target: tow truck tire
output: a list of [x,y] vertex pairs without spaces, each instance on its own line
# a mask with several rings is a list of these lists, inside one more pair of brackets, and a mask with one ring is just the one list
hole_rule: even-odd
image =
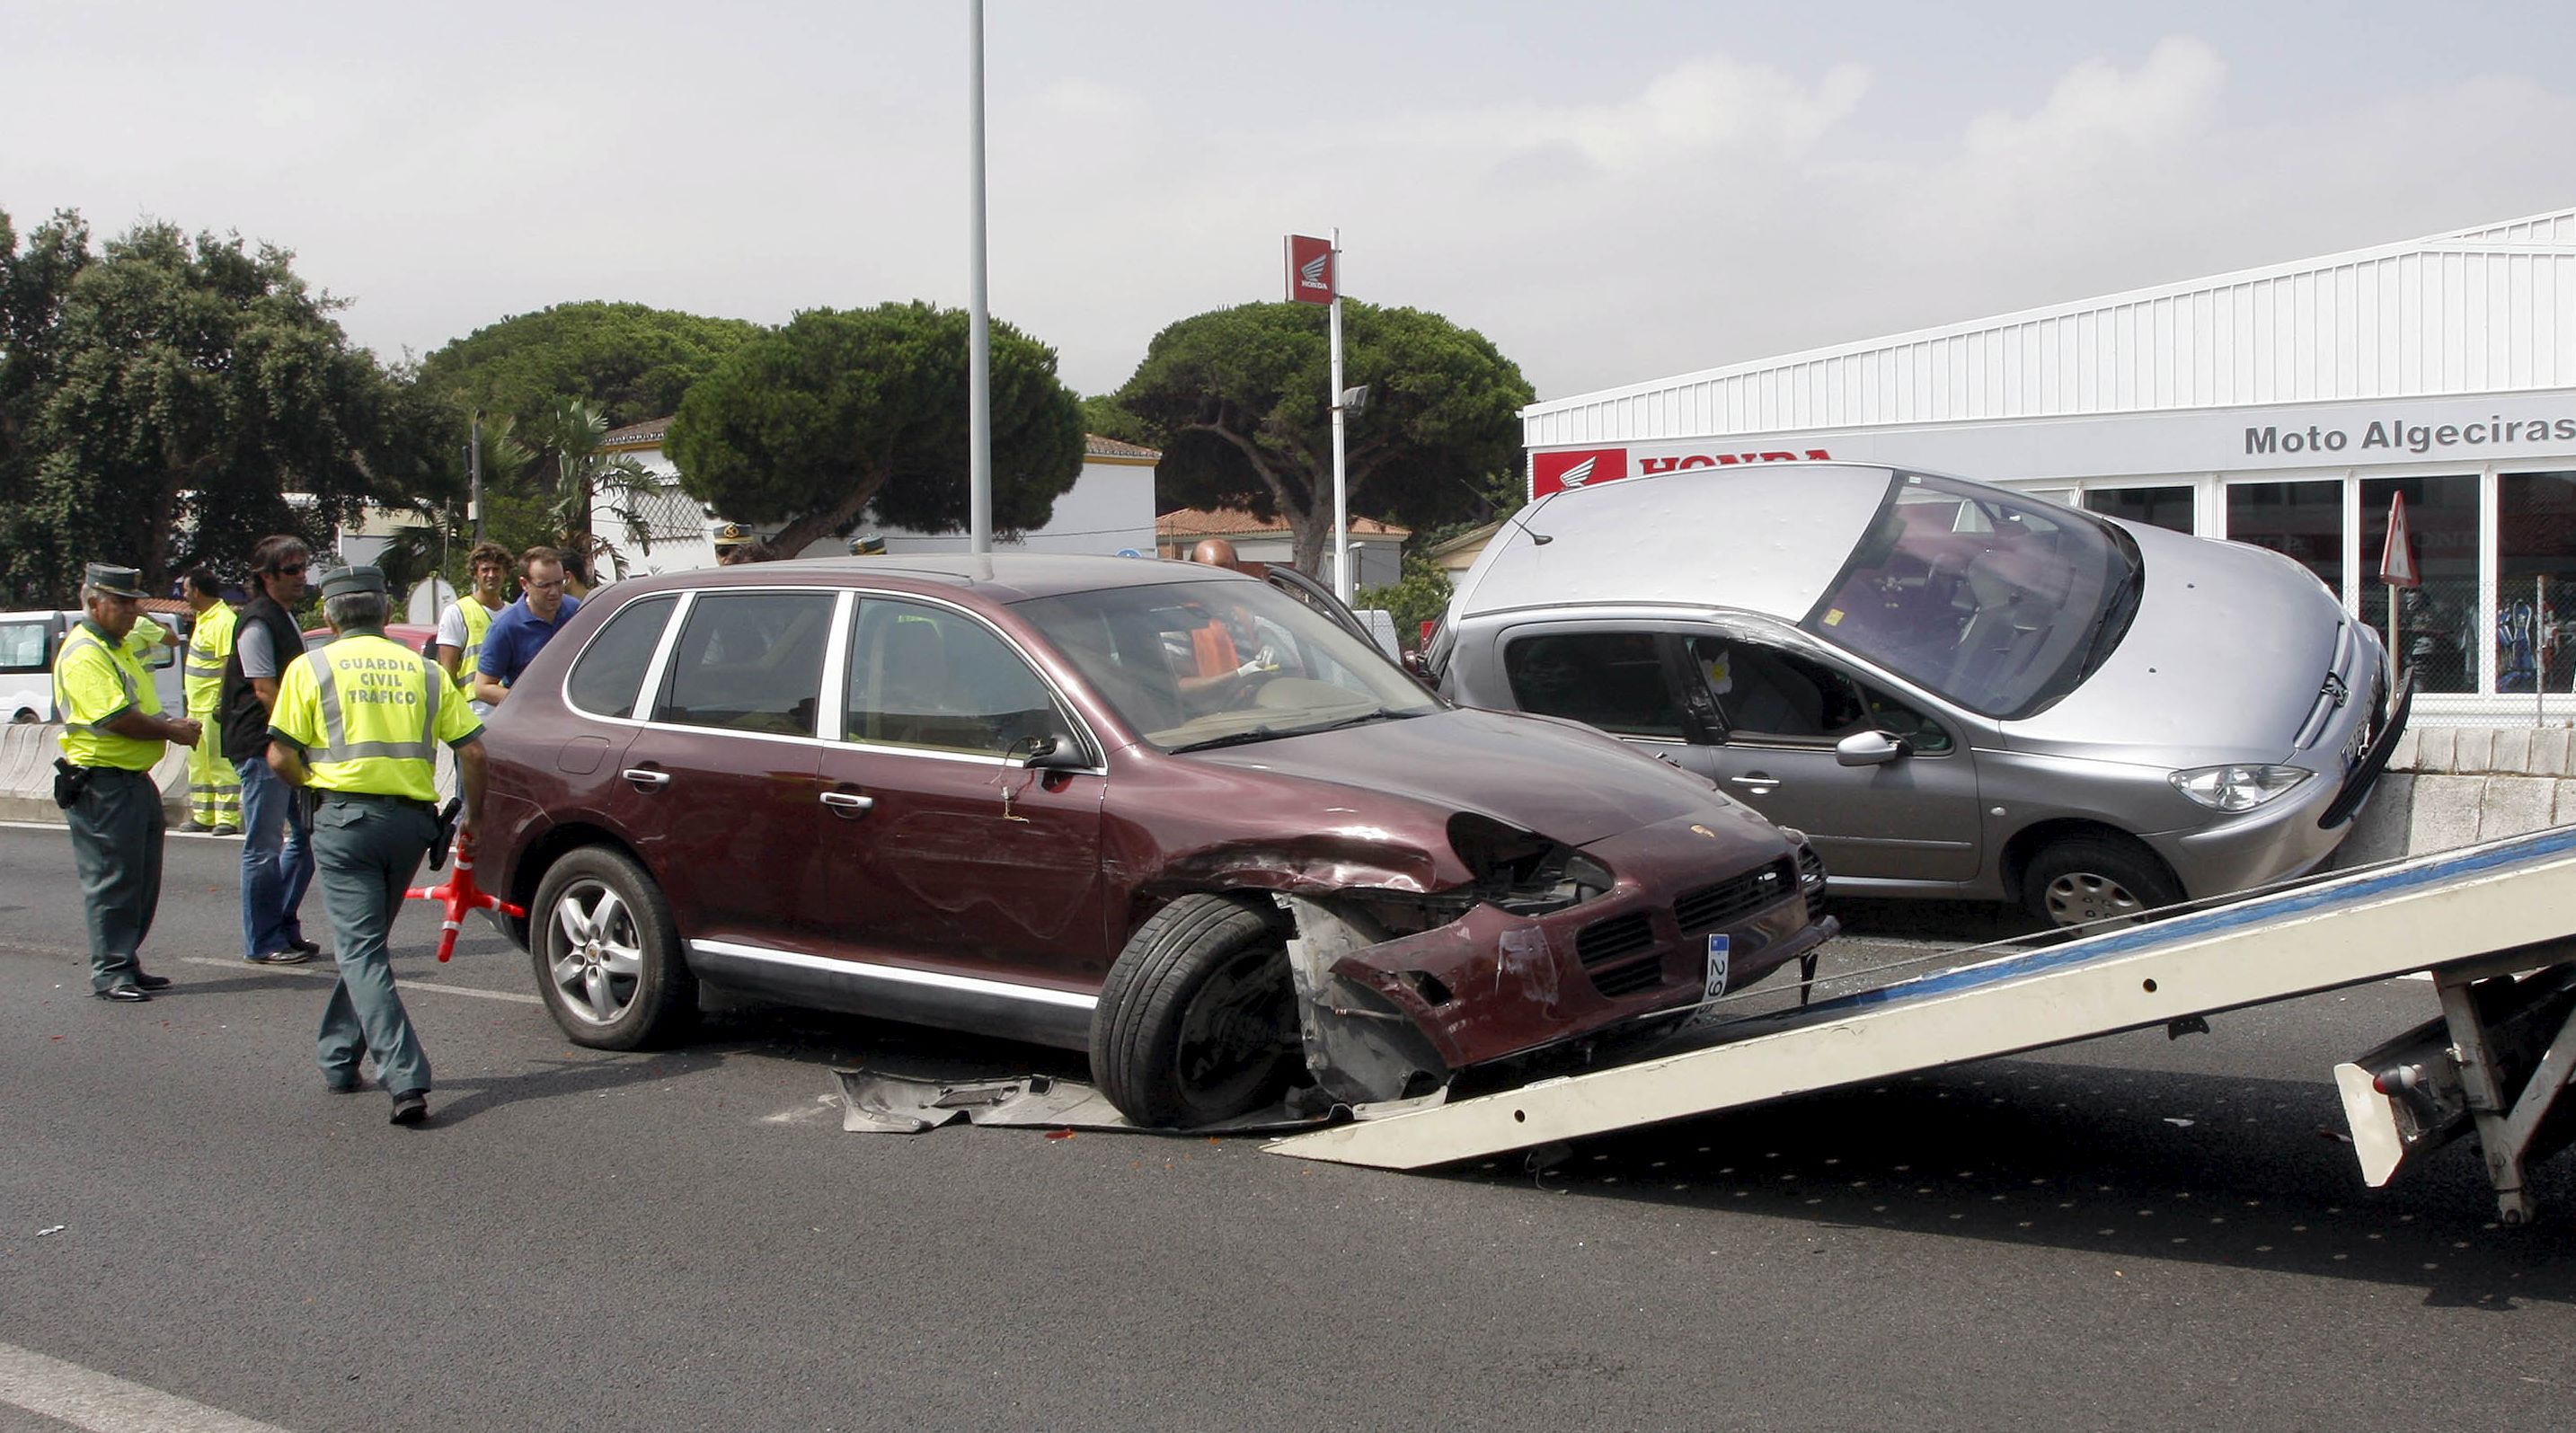
[[2023,875],[2023,899],[2026,909],[2041,922],[2058,928],[2134,916],[2180,901],[2184,896],[2176,880],[2152,854],[2130,839],[2105,833],[2071,836],[2054,841],[2032,860]]
[[1287,964],[1285,927],[1276,915],[1250,899],[1202,893],[1180,896],[1144,922],[1114,964],[1099,995],[1091,1029],[1090,1062],[1098,1086],[1128,1119],[1147,1127],[1189,1129],[1261,1109],[1277,1100],[1304,1070],[1292,978]]
[[684,959],[668,902],[649,874],[626,853],[594,844],[571,851],[546,870],[529,912],[528,947],[539,989],[551,1016],[575,1043],[597,1049],[636,1050],[663,1043],[682,1033],[696,1013],[696,982]]

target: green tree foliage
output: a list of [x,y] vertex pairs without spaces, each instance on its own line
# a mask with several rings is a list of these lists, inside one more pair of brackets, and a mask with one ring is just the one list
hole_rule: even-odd
[[[1146,441],[1165,451],[1157,470],[1158,504],[1243,507],[1262,517],[1285,516],[1295,534],[1295,566],[1315,573],[1329,544],[1333,511],[1327,312],[1320,306],[1275,302],[1217,310],[1175,323],[1156,336],[1138,370],[1116,396],[1120,407],[1146,421]],[[1490,475],[1511,466],[1519,447],[1518,412],[1535,394],[1516,366],[1480,334],[1418,309],[1382,307],[1344,299],[1344,384],[1371,389],[1366,407],[1345,424],[1346,470],[1351,512],[1423,528],[1486,514]]]
[[1452,594],[1452,585],[1446,572],[1426,556],[1408,553],[1403,560],[1398,582],[1392,584],[1360,588],[1354,594],[1353,606],[1360,609],[1385,609],[1393,616],[1402,645],[1408,649],[1416,647],[1422,623],[1443,617]]
[[505,319],[443,346],[422,362],[423,380],[466,411],[484,410],[487,423],[505,416],[524,429],[544,423],[558,401],[568,398],[587,400],[615,428],[675,413],[690,386],[708,373],[728,354],[764,331],[760,325],[740,320],[708,318],[631,303],[575,302]]
[[[785,524],[768,545],[790,555],[820,537],[845,533],[871,509],[880,522],[921,531],[952,531],[968,522],[968,314],[916,302],[849,311],[813,310],[737,351],[688,393],[669,433],[669,452],[687,493],[731,521]],[[996,320],[989,331],[994,530],[1005,533],[1042,525],[1080,474],[1084,448],[1081,403],[1056,377],[1054,351]]]
[[252,543],[269,532],[297,531],[319,546],[366,502],[432,497],[455,481],[445,414],[348,342],[333,314],[343,303],[307,288],[286,251],[147,222],[93,254],[76,215],[58,215],[20,246],[5,225],[6,350],[0,365],[0,583],[14,604],[69,601],[84,560],[117,560],[137,565],[155,588],[195,563],[238,573]]
[[1085,397],[1080,405],[1086,433],[1151,447],[1158,437],[1149,423],[1120,405],[1115,395],[1103,394]]

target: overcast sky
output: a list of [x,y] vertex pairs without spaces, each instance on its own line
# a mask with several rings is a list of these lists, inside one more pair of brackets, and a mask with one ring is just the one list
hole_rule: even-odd
[[[986,77],[992,311],[1058,349],[1064,379],[1087,394],[1122,384],[1159,327],[1210,308],[1282,296],[1280,236],[1342,229],[1347,293],[1432,310],[1489,335],[1548,397],[2576,205],[2576,4],[2551,3],[1943,4],[1922,0],[1797,3],[989,0]],[[0,0],[0,204],[24,229],[57,208],[79,209],[103,238],[148,217],[287,247],[305,278],[347,300],[346,329],[389,361],[554,302],[607,298],[775,323],[804,308],[968,299],[968,32],[965,0],[816,4],[56,4]]]

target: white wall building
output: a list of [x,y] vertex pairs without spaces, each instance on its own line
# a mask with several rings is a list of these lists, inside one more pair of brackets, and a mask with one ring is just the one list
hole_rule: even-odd
[[2394,244],[1743,364],[1535,404],[1523,411],[1533,493],[1649,472],[1823,456],[1922,467],[2027,489],[2104,514],[2279,549],[2300,561],[2385,635],[2389,590],[2377,579],[2393,497],[2402,495],[2423,585],[2400,615],[2401,641],[2419,670],[2419,721],[2576,717],[2576,214],[2572,209]]
[[[996,535],[995,551],[1114,555],[1124,551],[1152,553],[1155,534],[1153,478],[1158,450],[1087,434],[1085,463],[1074,486],[1055,500],[1049,524],[1009,540]],[[592,527],[613,549],[605,563],[619,576],[639,576],[715,566],[713,535],[727,520],[680,492],[678,472],[663,449],[670,419],[664,417],[608,433],[605,445],[613,455],[633,458],[663,482],[659,494],[632,505],[644,531],[639,537],[616,509],[628,503],[604,489],[595,497]],[[968,533],[924,534],[862,520],[858,532],[883,536],[888,554],[966,551],[970,541]],[[798,556],[848,556],[847,537],[813,541]],[[776,528],[753,528],[764,538]]]

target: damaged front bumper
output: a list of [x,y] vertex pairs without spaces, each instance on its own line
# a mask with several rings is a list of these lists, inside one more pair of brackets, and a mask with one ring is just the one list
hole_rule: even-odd
[[1481,903],[1447,924],[1413,934],[1391,935],[1356,902],[1278,895],[1298,927],[1289,947],[1307,1068],[1330,1100],[1355,1105],[1418,1098],[1444,1088],[1456,1072],[1634,1022],[1640,1038],[1654,1033],[1640,1017],[1677,1012],[1753,983],[1811,952],[1840,928],[1833,918],[1812,911],[1795,855],[1717,883],[1625,882],[1610,897],[1528,916]]

